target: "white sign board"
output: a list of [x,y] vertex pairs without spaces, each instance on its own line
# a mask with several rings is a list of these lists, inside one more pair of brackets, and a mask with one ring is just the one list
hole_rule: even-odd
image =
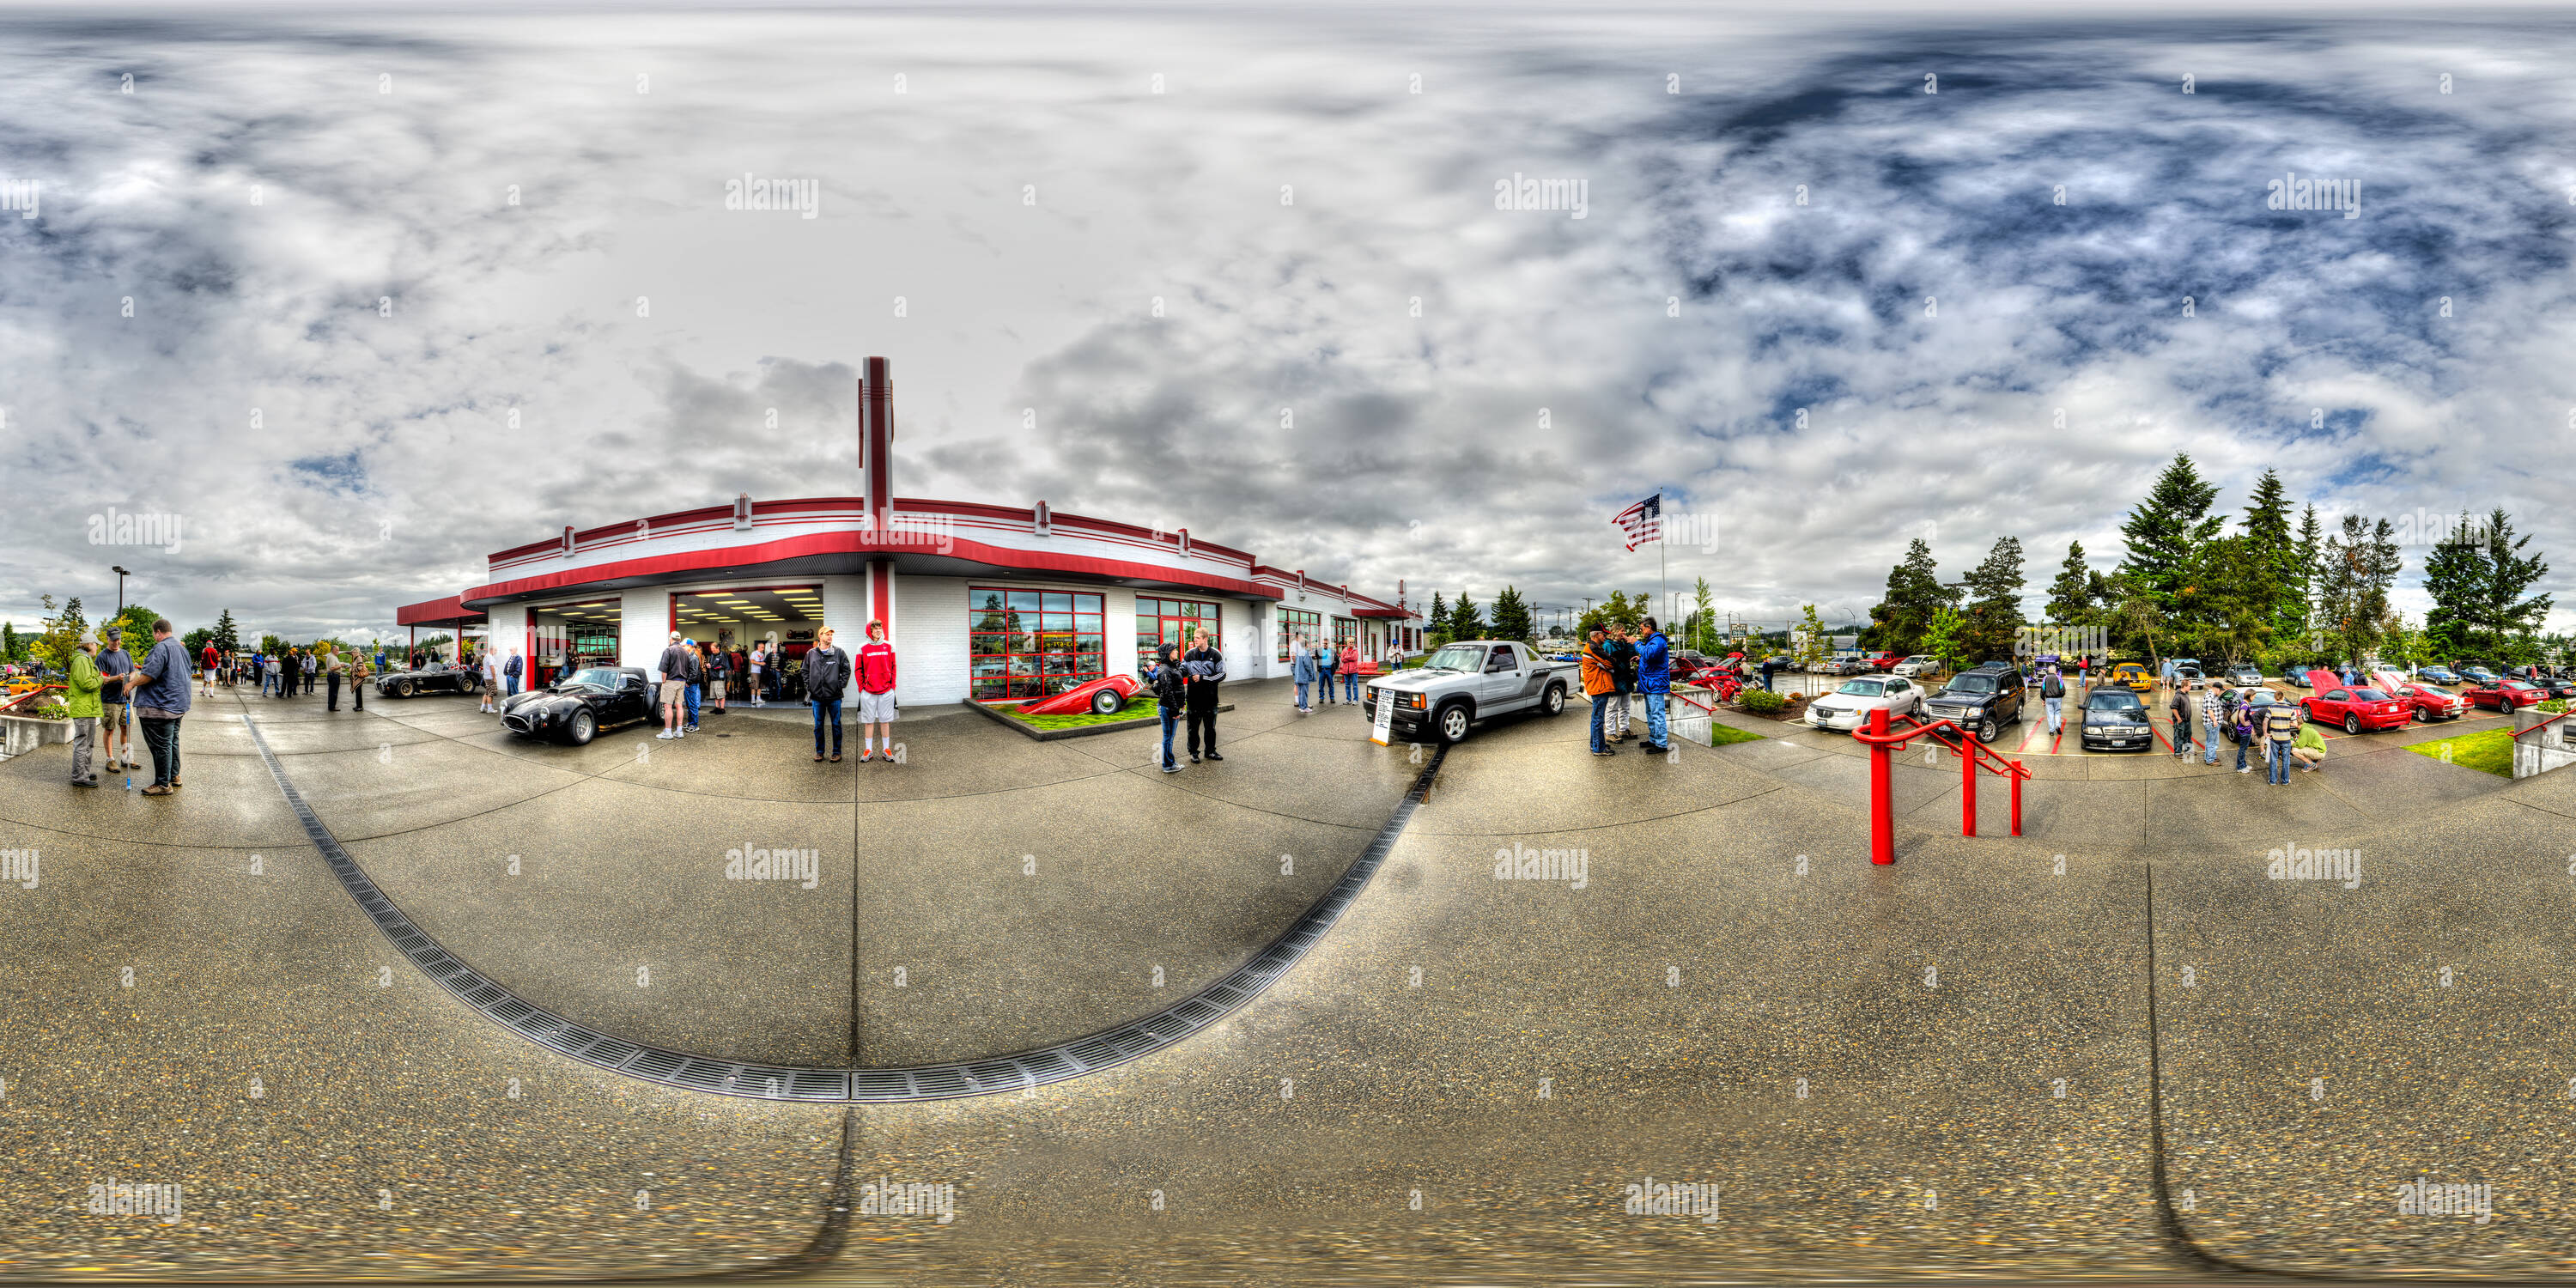
[[1372,728],[1371,741],[1381,746],[1390,746],[1392,712],[1394,708],[1394,696],[1391,690],[1378,693]]

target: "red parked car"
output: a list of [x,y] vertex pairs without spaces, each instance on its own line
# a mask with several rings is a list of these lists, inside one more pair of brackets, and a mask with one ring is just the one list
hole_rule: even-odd
[[2468,701],[2454,693],[2435,687],[2410,683],[2397,673],[2382,671],[2374,674],[2373,679],[2379,689],[2409,706],[2413,721],[2422,723],[2461,718],[2469,707]]
[[2332,673],[2313,669],[2307,675],[2315,695],[2301,700],[2300,705],[2304,719],[2341,726],[2348,734],[2395,728],[2407,724],[2413,717],[2413,706],[2376,688],[2344,686]]
[[1881,652],[1869,657],[1867,664],[1869,669],[1875,672],[1889,672],[1909,655],[1899,652]]
[[2508,715],[2520,708],[2534,705],[2548,699],[2548,691],[2518,680],[2501,680],[2479,685],[2463,691],[2463,696],[2475,706],[2494,709]]

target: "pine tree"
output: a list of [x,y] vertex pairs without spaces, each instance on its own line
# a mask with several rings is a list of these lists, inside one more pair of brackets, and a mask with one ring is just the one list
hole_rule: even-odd
[[2389,612],[2389,592],[2402,565],[2389,520],[2382,518],[2373,526],[2356,513],[2343,516],[2340,533],[2325,540],[2320,557],[2320,601],[2323,608],[2323,626],[2336,642],[2340,656],[2333,660],[2359,664],[2379,644]]
[[220,650],[231,651],[239,647],[237,626],[228,609],[220,610],[218,621],[213,630],[212,641]]
[[2315,507],[2312,502],[2304,508],[2298,534],[2293,543],[2293,555],[2295,587],[2284,613],[2293,617],[2280,636],[2279,643],[2305,648],[2317,647],[2320,567],[2325,537]]
[[1504,591],[1499,594],[1492,608],[1491,638],[1527,642],[1533,637],[1529,609],[1514,586],[1507,585]]
[[2435,603],[2427,616],[2426,633],[2444,656],[2492,658],[2512,652],[2537,653],[2542,645],[2534,633],[2555,602],[2550,594],[2524,599],[2524,592],[2549,570],[2540,557],[2521,553],[2533,538],[2527,535],[2516,538],[2509,514],[2499,507],[2481,522],[2463,518],[2427,558],[2422,586]]
[[2217,489],[2202,480],[2187,454],[2178,454],[2121,528],[2128,548],[2123,567],[2159,612],[2173,614],[2176,596],[2198,547],[2214,538],[2223,524],[2223,517],[2210,513]]
[[1484,638],[1484,625],[1481,611],[1473,602],[1468,593],[1463,590],[1451,610],[1451,631],[1453,640],[1460,640]]
[[1934,611],[1957,600],[1955,595],[1940,585],[1936,564],[1926,542],[1918,538],[1911,540],[1906,556],[1890,570],[1884,600],[1870,610],[1878,646],[1891,652],[1919,652]]
[[1712,593],[1708,581],[1703,576],[1696,579],[1694,592],[1693,625],[1690,635],[1692,650],[1713,656],[1718,651],[1719,641],[1714,615]]
[[1449,612],[1442,594],[1436,590],[1433,602],[1425,620],[1429,630],[1446,630],[1449,620]]
[[1990,660],[2010,657],[2023,621],[2020,602],[2025,583],[2023,550],[2017,537],[1999,537],[1986,558],[1965,578],[1969,599],[1965,616],[1967,624],[1966,642],[1973,660]]
[[2081,541],[2071,541],[2064,564],[2050,586],[2045,612],[2047,620],[2061,626],[2075,627],[2090,624],[2095,603],[2094,584],[2097,575],[2090,571]]
[[12,623],[0,622],[0,660],[15,662],[22,659],[23,644]]
[[2292,533],[2286,492],[2275,471],[2268,468],[2256,483],[2242,522],[2250,556],[2270,597],[2269,628],[2274,635],[2296,634],[2304,624],[2306,609],[2299,545]]

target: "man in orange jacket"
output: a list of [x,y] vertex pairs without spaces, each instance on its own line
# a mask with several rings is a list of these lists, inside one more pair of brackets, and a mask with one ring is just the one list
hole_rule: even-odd
[[1615,666],[1605,629],[1596,627],[1591,633],[1579,656],[1584,691],[1591,702],[1590,749],[1595,756],[1615,755],[1616,751],[1605,740],[1605,717],[1607,708],[1616,695]]

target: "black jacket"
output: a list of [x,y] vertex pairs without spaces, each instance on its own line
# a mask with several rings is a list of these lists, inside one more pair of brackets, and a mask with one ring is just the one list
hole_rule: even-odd
[[1639,651],[1631,641],[1612,640],[1606,650],[1612,665],[1612,676],[1616,693],[1623,694],[1634,692],[1636,688]]
[[1147,683],[1157,699],[1160,712],[1169,715],[1178,715],[1184,708],[1186,690],[1179,665],[1158,665],[1147,676]]
[[1200,674],[1188,676],[1187,691],[1192,703],[1204,709],[1214,704],[1219,684],[1226,678],[1221,653],[1211,648],[1192,649],[1183,655],[1184,663],[1197,664]]
[[811,648],[803,658],[803,673],[807,698],[816,701],[840,701],[852,675],[852,661],[847,653],[834,646]]

